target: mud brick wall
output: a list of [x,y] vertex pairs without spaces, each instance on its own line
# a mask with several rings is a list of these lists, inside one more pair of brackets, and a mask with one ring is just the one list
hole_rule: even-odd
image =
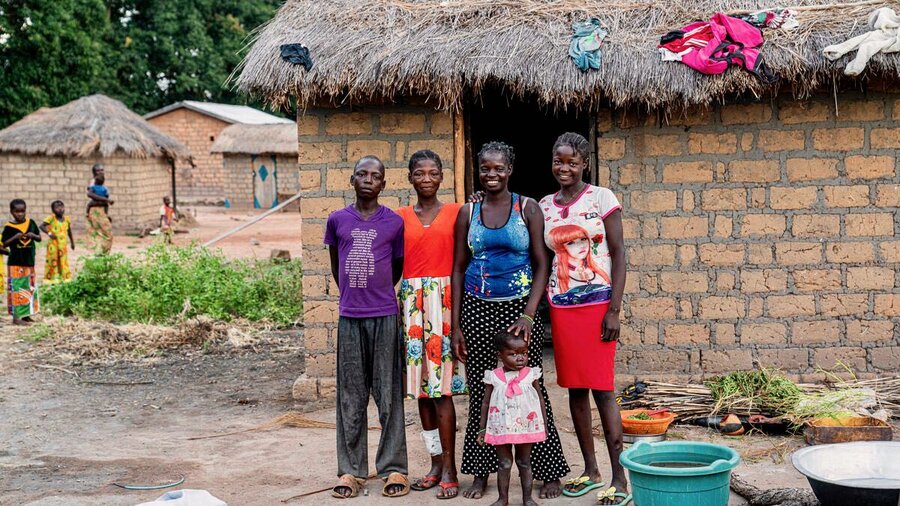
[[[254,164],[251,154],[223,154],[223,195],[227,205],[234,209],[242,210],[253,209],[254,205],[254,195],[253,178]],[[277,192],[281,201],[294,195],[299,191],[299,175],[296,157],[292,157],[280,154],[276,155],[265,153],[256,156],[263,158],[267,167],[272,165],[272,159],[274,155],[277,169]]]
[[[441,156],[444,166],[444,181],[440,196],[446,201],[453,201],[454,179],[453,175],[452,120],[448,112],[435,111],[433,107],[397,106],[344,109],[313,109],[298,118],[299,158],[299,179],[302,192],[301,203],[304,276],[306,374],[312,378],[333,376],[335,371],[335,354],[336,326],[338,318],[337,287],[331,279],[328,252],[322,241],[328,214],[351,203],[354,197],[349,181],[355,162],[364,155],[376,155],[385,163],[387,187],[380,199],[381,203],[391,208],[408,205],[415,199],[407,178],[407,162],[410,155],[420,149],[432,149]],[[315,391],[315,379],[301,387]],[[328,388],[320,380],[319,389]]]
[[210,153],[211,146],[223,129],[231,124],[185,108],[180,108],[148,120],[151,124],[188,147],[192,154],[195,167],[193,168],[185,161],[178,161],[176,178],[177,186],[177,197],[188,199],[222,199],[224,180],[221,153]]
[[667,120],[656,112],[602,111],[597,122],[601,183],[613,189],[623,203],[628,273],[624,310],[625,328],[617,365],[621,380],[634,376],[708,375],[752,367],[753,362],[810,377],[818,367],[829,369],[840,363],[865,374],[900,371],[900,225],[897,220],[900,195],[896,150],[900,145],[900,95],[873,94],[866,97],[840,95],[836,114],[833,96],[804,102],[787,99],[692,110]]
[[105,165],[106,181],[115,204],[109,209],[115,230],[138,230],[147,226],[158,226],[159,212],[163,196],[171,193],[171,183],[170,166],[166,160],[157,158],[139,159],[121,156],[85,158],[73,158],[19,155],[14,153],[0,153],[0,203],[8,210],[8,202],[14,198],[24,198],[28,204],[29,214],[33,219],[41,220],[50,214],[50,202],[59,199],[66,204],[67,212],[77,229],[85,229],[86,188],[91,182],[91,168],[96,162]]

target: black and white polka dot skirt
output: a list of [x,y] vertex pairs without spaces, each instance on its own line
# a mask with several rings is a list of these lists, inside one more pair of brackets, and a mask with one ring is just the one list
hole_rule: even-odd
[[[480,423],[480,413],[485,391],[483,380],[485,371],[496,368],[498,361],[493,339],[497,332],[507,328],[519,318],[527,303],[527,297],[509,301],[491,301],[464,294],[461,311],[461,329],[466,340],[468,358],[465,367],[469,389],[469,415],[464,440],[461,473],[484,477],[498,470],[498,459],[493,445],[479,446],[477,440]],[[547,411],[547,439],[533,446],[531,457],[534,478],[543,481],[553,481],[567,475],[570,470],[563,453],[550,402],[542,376],[539,380]],[[544,324],[539,312],[535,317],[532,336],[529,345],[528,367],[542,367],[542,350]]]

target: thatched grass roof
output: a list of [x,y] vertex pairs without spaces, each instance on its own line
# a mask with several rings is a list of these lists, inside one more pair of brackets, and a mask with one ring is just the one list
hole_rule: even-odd
[[211,148],[211,153],[236,154],[260,154],[264,153],[298,155],[297,125],[292,123],[259,125],[237,124],[229,126],[221,132]]
[[[801,27],[795,31],[765,30],[764,58],[782,78],[781,84],[800,97],[822,86],[831,85],[849,59],[827,62],[820,51],[826,46],[867,31],[867,16],[873,9],[890,3],[874,0],[733,0],[644,0],[616,2],[605,0],[376,0],[287,0],[273,20],[261,28],[236,80],[239,89],[279,104],[294,96],[305,106],[322,99],[365,100],[422,94],[450,107],[459,102],[468,89],[477,92],[488,83],[499,82],[515,95],[532,95],[549,105],[643,104],[651,107],[708,103],[741,93],[765,94],[769,89],[750,74],[735,68],[719,76],[705,76],[679,63],[661,62],[656,48],[660,36],[695,20],[707,20],[718,10],[734,15],[765,8],[796,6]],[[598,16],[611,30],[603,46],[602,69],[582,74],[567,56],[572,21]],[[314,65],[310,72],[281,60],[278,46],[288,43],[304,43],[310,50]],[[896,79],[900,65],[900,54],[878,55],[869,63],[868,75],[885,75]]]
[[177,141],[164,134],[119,101],[98,94],[80,98],[57,108],[42,108],[16,122],[0,132],[0,152],[13,152],[54,156],[89,157],[99,154],[104,157],[119,153],[136,158],[161,157],[186,159],[190,157],[190,151]]

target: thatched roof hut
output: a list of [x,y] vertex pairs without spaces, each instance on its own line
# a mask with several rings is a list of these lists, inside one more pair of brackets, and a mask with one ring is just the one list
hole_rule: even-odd
[[297,155],[297,128],[295,123],[257,125],[243,124],[235,124],[224,129],[211,147],[211,152],[226,154],[256,154],[269,153],[276,154]]
[[120,102],[102,95],[91,95],[59,107],[41,109],[0,131],[0,201],[24,197],[35,213],[43,213],[51,201],[59,199],[69,205],[71,216],[78,226],[83,219],[83,213],[74,212],[87,200],[85,189],[91,180],[91,166],[97,162],[106,167],[107,184],[116,203],[110,211],[115,227],[121,229],[139,229],[158,221],[158,210],[163,196],[175,193],[171,168],[176,159],[190,160],[190,151],[180,143],[161,132]]
[[[621,347],[616,359],[616,379],[698,377],[762,365],[805,376],[839,365],[868,373],[900,371],[896,342],[900,302],[894,281],[900,265],[900,158],[900,53],[876,55],[856,80],[842,75],[851,54],[833,62],[823,56],[822,49],[868,31],[869,14],[886,3],[872,0],[791,0],[799,29],[765,29],[761,53],[781,81],[771,86],[739,67],[712,77],[678,62],[662,62],[657,46],[662,35],[720,12],[733,15],[786,6],[777,0],[612,2],[588,0],[287,0],[273,20],[261,28],[236,82],[241,89],[275,103],[297,103],[304,274],[306,375],[295,384],[295,393],[321,395],[328,382],[315,378],[335,375],[334,338],[339,309],[323,235],[329,213],[354,200],[349,181],[356,159],[374,153],[388,166],[379,202],[391,208],[415,203],[406,165],[414,151],[427,148],[441,155],[445,171],[439,198],[461,202],[480,185],[476,153],[485,142],[501,140],[515,148],[515,170],[509,181],[513,192],[540,199],[560,189],[551,171],[554,142],[562,132],[576,132],[587,138],[590,150],[583,180],[612,190],[621,202],[627,266]],[[568,57],[573,22],[597,16],[608,28],[600,69],[582,73]],[[309,70],[281,59],[281,44],[307,45],[314,65]],[[584,218],[603,217],[599,204],[583,213]]]
[[159,131],[140,116],[130,110],[121,102],[99,94],[80,98],[57,108],[42,108],[0,131],[0,151],[53,156],[86,157],[98,154],[104,157],[119,153],[136,158],[164,157],[169,158],[187,158],[191,155],[183,145]]
[[[287,0],[272,21],[262,28],[236,82],[243,91],[280,103],[292,96],[307,105],[321,98],[360,100],[416,94],[438,99],[444,107],[459,104],[466,89],[476,92],[488,83],[499,82],[515,94],[531,94],[551,105],[643,104],[648,106],[706,104],[736,93],[763,94],[768,88],[747,72],[732,71],[715,77],[700,74],[683,65],[660,61],[656,46],[661,35],[697,20],[705,20],[718,11],[734,15],[766,8],[784,7],[784,2],[735,0],[673,1],[612,3],[601,0],[449,0],[438,2],[423,0],[337,0],[323,3],[315,0]],[[869,12],[884,4],[880,1],[793,0],[800,28],[794,31],[766,30],[763,52],[769,65],[800,98],[823,85],[831,85],[847,61],[829,62],[822,55],[823,48],[869,30],[864,22]],[[566,55],[574,21],[597,16],[610,30],[604,44],[601,70],[581,73]],[[315,66],[308,72],[279,58],[279,45],[300,42],[308,47]],[[869,63],[869,74],[895,76],[900,70],[900,54],[878,55]]]

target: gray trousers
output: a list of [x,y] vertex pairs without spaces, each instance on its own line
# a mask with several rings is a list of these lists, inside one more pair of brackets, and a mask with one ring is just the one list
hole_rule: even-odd
[[393,472],[408,474],[407,454],[403,397],[403,348],[396,315],[382,317],[360,318],[339,317],[337,352],[337,448],[338,476],[348,474],[361,478],[368,478],[367,438],[368,434],[367,411],[370,393],[374,397],[382,430],[375,462],[378,475],[383,478]]

